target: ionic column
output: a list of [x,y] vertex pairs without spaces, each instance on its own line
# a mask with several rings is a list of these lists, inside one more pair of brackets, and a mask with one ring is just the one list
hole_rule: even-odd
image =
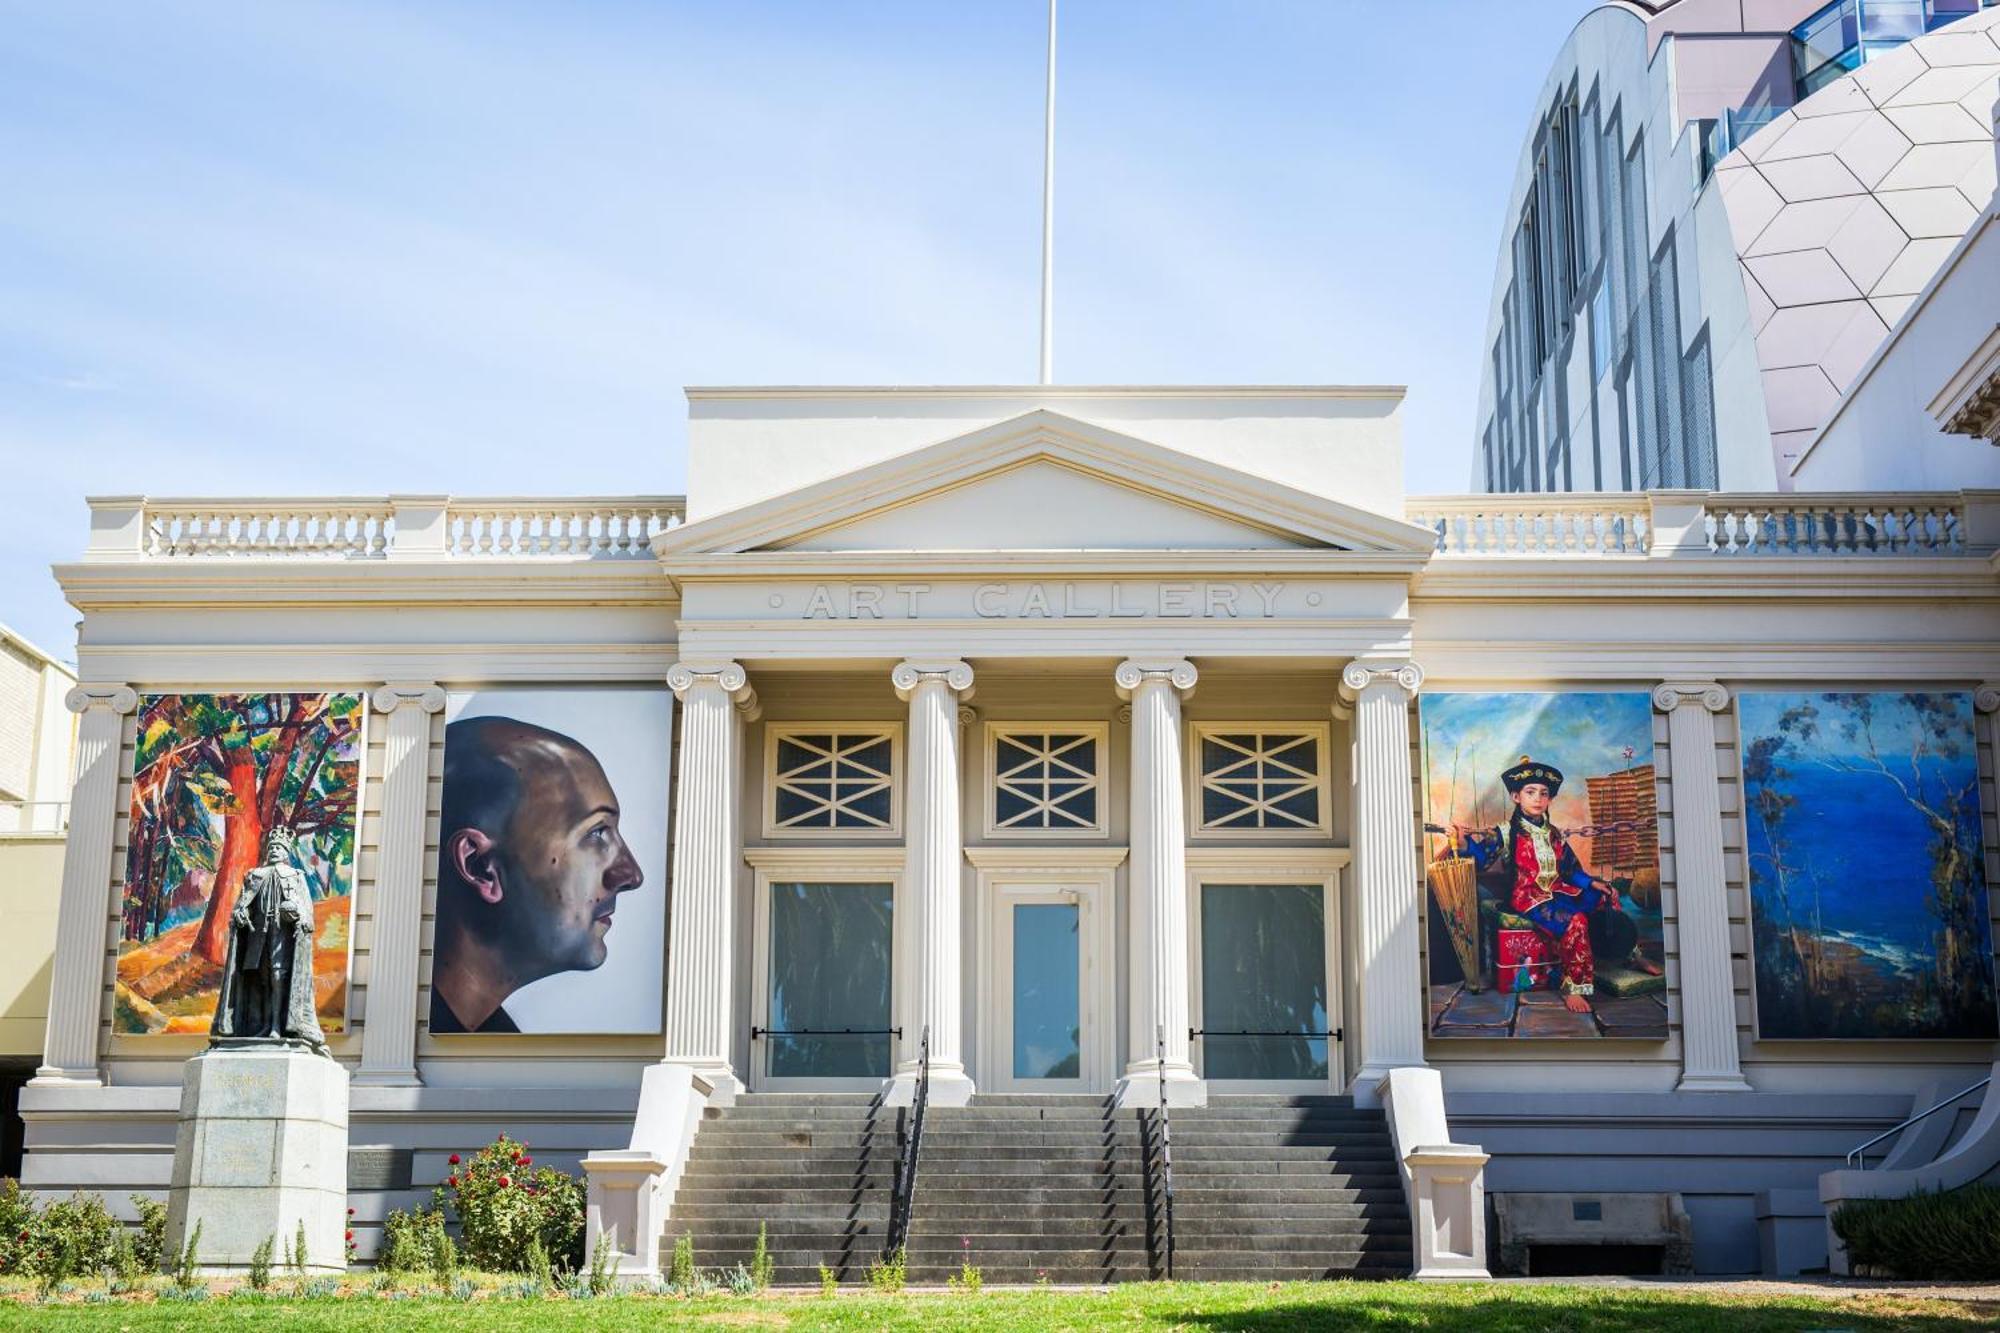
[[1729,704],[1728,690],[1714,682],[1664,682],[1653,691],[1653,706],[1668,714],[1673,819],[1679,997],[1682,1020],[1683,1073],[1677,1091],[1750,1091],[1740,1067],[1729,937],[1723,837],[1715,756],[1715,715]]
[[43,1064],[37,1069],[36,1083],[99,1085],[102,1081],[97,1056],[106,962],[106,927],[110,906],[122,718],[137,708],[137,694],[125,685],[87,684],[69,690],[64,705],[79,716],[75,754],[76,762],[60,894]]
[[1361,1063],[1352,1087],[1361,1104],[1376,1104],[1377,1086],[1393,1068],[1424,1065],[1424,983],[1421,964],[1421,915],[1408,709],[1425,676],[1414,662],[1356,660],[1342,670],[1339,695],[1352,708],[1355,763],[1353,851],[1360,1050]]
[[1184,659],[1130,659],[1117,666],[1113,679],[1120,696],[1131,703],[1129,814],[1130,1023],[1128,1061],[1117,1091],[1118,1106],[1158,1106],[1164,1073],[1165,1097],[1170,1106],[1206,1104],[1206,1085],[1193,1071],[1190,1056],[1190,954],[1188,938],[1189,891],[1186,866],[1186,801],[1182,757],[1182,704],[1199,679],[1195,665]]
[[433,683],[398,683],[380,687],[370,696],[373,709],[388,720],[383,752],[382,830],[373,908],[373,936],[366,1010],[362,1026],[362,1062],[352,1081],[357,1085],[414,1086],[421,1082],[414,1065],[431,718],[445,707],[445,692]]
[[664,1062],[688,1066],[712,1086],[711,1104],[729,1104],[743,1085],[732,1065],[735,937],[733,915],[740,834],[738,817],[743,725],[760,714],[744,668],[735,662],[683,662],[669,669],[667,682],[682,703],[681,763],[676,803],[670,913]]
[[927,1026],[930,1036],[930,1100],[945,1105],[964,1105],[975,1090],[963,1062],[962,921],[963,889],[960,777],[959,706],[973,691],[973,669],[962,660],[908,660],[893,669],[892,684],[909,708],[903,817],[906,848],[902,914],[905,948],[899,951],[914,972],[903,988],[901,1058],[890,1100],[899,1104],[913,1094],[919,1066],[919,1042]]

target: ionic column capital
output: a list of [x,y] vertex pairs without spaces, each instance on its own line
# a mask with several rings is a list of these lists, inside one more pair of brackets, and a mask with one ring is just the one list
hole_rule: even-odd
[[1974,705],[1978,712],[1992,714],[2000,711],[2000,684],[1988,683],[1977,687],[1974,694]]
[[435,683],[421,682],[392,682],[376,688],[370,696],[372,707],[376,712],[390,714],[406,706],[418,706],[427,714],[436,714],[444,708],[446,701],[446,692]]
[[1659,711],[1671,713],[1678,708],[1697,704],[1710,713],[1719,713],[1728,706],[1730,695],[1726,688],[1715,682],[1689,681],[1668,681],[1656,686],[1652,693],[1653,707]]
[[972,697],[975,673],[969,663],[959,659],[908,659],[898,664],[891,672],[891,682],[899,698],[907,702],[920,685],[928,681],[940,681],[962,700]]
[[103,707],[118,715],[131,714],[137,707],[138,695],[130,686],[121,684],[87,683],[75,686],[66,693],[64,703],[68,711],[81,715],[93,708]]
[[1120,663],[1114,672],[1114,683],[1119,697],[1129,701],[1145,684],[1169,685],[1185,699],[1192,694],[1198,679],[1198,670],[1192,662],[1184,658],[1132,658]]
[[740,663],[726,660],[690,661],[678,662],[667,670],[666,682],[677,698],[685,702],[689,691],[699,686],[715,686],[729,698],[746,722],[755,722],[761,715],[761,707],[754,689],[749,684],[746,670]]
[[1363,691],[1375,686],[1392,685],[1402,690],[1406,697],[1413,697],[1420,691],[1426,675],[1419,665],[1409,659],[1356,659],[1346,664],[1342,669],[1339,687],[1340,698],[1352,704]]

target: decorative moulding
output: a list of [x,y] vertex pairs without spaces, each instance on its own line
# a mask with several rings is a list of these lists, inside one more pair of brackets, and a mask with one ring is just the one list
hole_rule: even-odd
[[1350,848],[1336,846],[1252,847],[1190,846],[1185,853],[1188,872],[1205,874],[1244,872],[1321,876],[1335,873],[1352,863]]
[[1071,871],[1096,872],[1117,867],[1127,859],[1128,848],[1123,846],[1031,847],[970,846],[964,849],[965,858],[980,870],[1059,873]]
[[743,854],[744,861],[754,870],[774,874],[797,874],[818,871],[836,871],[848,873],[877,873],[890,877],[900,876],[905,867],[905,853],[901,846],[871,845],[867,846],[766,847],[746,848]]

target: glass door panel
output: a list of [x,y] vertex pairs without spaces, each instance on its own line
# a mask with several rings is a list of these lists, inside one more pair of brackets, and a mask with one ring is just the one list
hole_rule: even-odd
[[1081,912],[1074,902],[1032,902],[1012,905],[1012,1070],[1015,1080],[1076,1080],[1081,1075]]
[[886,883],[775,883],[770,886],[767,1075],[772,1078],[884,1078],[892,1072],[891,999],[893,944],[893,885]]
[[1207,1079],[1324,1082],[1328,1076],[1328,1008],[1324,895],[1320,885],[1205,884],[1200,896],[1203,1074]]

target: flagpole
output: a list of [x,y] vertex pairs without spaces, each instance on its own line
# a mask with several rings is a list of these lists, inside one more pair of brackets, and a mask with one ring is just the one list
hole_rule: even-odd
[[1053,294],[1053,208],[1055,136],[1056,0],[1049,0],[1048,19],[1045,121],[1045,146],[1042,251],[1042,272],[1039,382],[1044,385],[1053,384],[1052,316]]

